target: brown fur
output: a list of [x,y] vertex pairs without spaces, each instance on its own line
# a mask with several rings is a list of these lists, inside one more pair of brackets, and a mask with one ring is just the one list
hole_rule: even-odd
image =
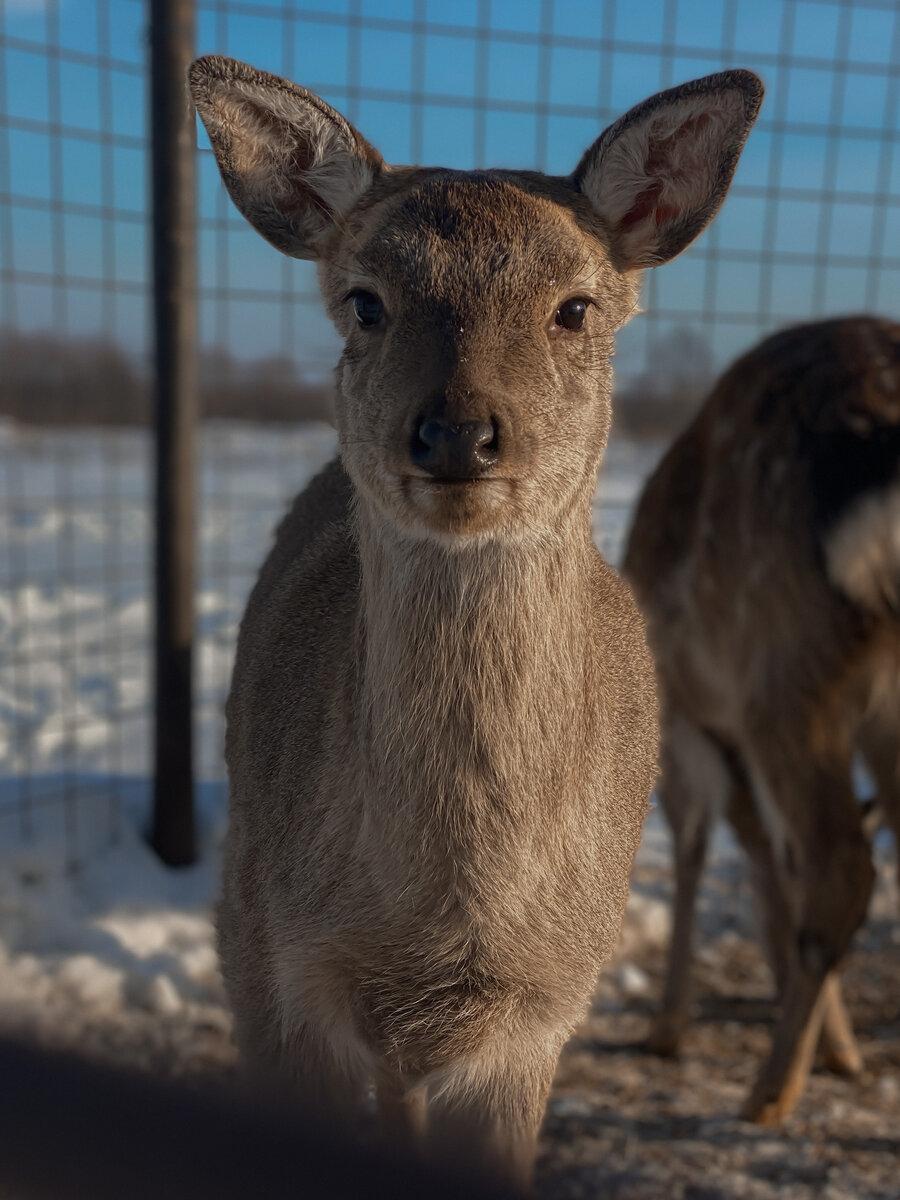
[[[341,117],[323,134],[331,110],[292,85],[226,60],[207,59],[192,68],[194,93],[236,203],[273,242],[299,255],[316,253],[325,303],[346,344],[337,375],[340,455],[300,496],[281,528],[243,619],[228,715],[227,756],[233,797],[219,932],[223,966],[243,1051],[290,1074],[326,1104],[351,1103],[374,1076],[382,1115],[394,1130],[422,1131],[436,1146],[524,1183],[560,1046],[585,1010],[597,973],[617,937],[656,760],[653,670],[630,592],[599,556],[590,537],[590,501],[609,426],[612,335],[635,309],[640,277],[611,263],[617,226],[570,180],[510,172],[473,173],[386,167]],[[497,460],[476,478],[436,479],[410,459],[424,417],[493,423]],[[707,138],[704,212],[718,206],[760,97],[755,78],[734,72],[709,82],[705,104],[726,109],[719,141]],[[330,195],[348,194],[342,213],[304,205],[322,136],[327,143]],[[689,212],[681,236],[642,211],[630,223],[630,241],[684,243],[699,230]],[[350,300],[356,289],[378,296],[387,315],[377,329],[360,328]],[[591,300],[583,332],[567,330],[554,319],[559,305],[574,296]],[[678,93],[652,119],[677,128]],[[277,111],[278,144],[259,114],[271,97]],[[284,202],[295,174],[297,206]]]
[[900,627],[896,603],[900,564],[891,517],[900,480],[900,326],[860,316],[789,329],[765,341],[728,370],[690,427],[677,439],[644,489],[631,534],[624,568],[645,615],[658,669],[664,730],[660,794],[675,835],[677,882],[675,919],[666,994],[652,1041],[658,1050],[675,1051],[685,1022],[694,896],[711,822],[719,811],[728,814],[751,860],[765,934],[783,1004],[772,1048],[745,1110],[749,1117],[769,1122],[787,1116],[802,1092],[822,1020],[830,1064],[851,1072],[860,1066],[836,978],[830,978],[866,910],[873,878],[869,847],[851,784],[851,756],[859,749],[870,762],[888,818],[900,833],[897,719],[900,714]]

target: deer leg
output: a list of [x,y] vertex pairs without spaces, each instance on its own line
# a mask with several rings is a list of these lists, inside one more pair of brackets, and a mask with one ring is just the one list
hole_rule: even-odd
[[[825,1067],[834,1073],[849,1077],[857,1075],[863,1067],[862,1056],[855,1038],[851,1020],[843,1000],[839,976],[835,971],[827,976],[824,989],[820,1042]],[[787,919],[787,911],[777,878],[769,872],[764,873],[751,864],[751,873],[761,918],[763,941],[775,981],[777,995],[782,999],[785,994],[789,957],[790,924]]]
[[672,926],[662,1000],[647,1042],[647,1048],[651,1053],[668,1057],[677,1056],[684,1030],[689,1020],[690,995],[696,895],[705,858],[709,831],[708,824],[691,831],[693,836],[675,837],[674,859],[675,885]]
[[863,1059],[853,1031],[852,1022],[843,999],[839,975],[832,971],[825,983],[825,997],[821,1041],[825,1065],[831,1072],[850,1077],[859,1074],[863,1066]]
[[[750,876],[760,917],[762,941],[775,982],[777,997],[784,999],[789,966],[791,929],[788,912],[770,854],[758,842],[752,849],[741,839],[751,863]],[[824,985],[820,1041],[826,1068],[834,1073],[846,1076],[857,1075],[862,1068],[862,1058],[853,1032],[852,1023],[843,1001],[839,977],[832,971]]]
[[770,1053],[741,1112],[742,1118],[767,1126],[778,1125],[790,1116],[805,1090],[822,1023],[823,982],[815,973],[797,972],[792,975],[783,999],[783,1012],[776,1024]]
[[537,1056],[530,1062],[519,1046],[510,1050],[511,1063],[498,1070],[483,1072],[479,1067],[463,1069],[438,1085],[428,1104],[426,1142],[431,1157],[526,1192],[531,1188],[536,1144],[560,1048],[555,1047],[552,1056]]
[[869,829],[871,836],[875,835],[879,824],[883,822],[891,828],[895,841],[895,852],[900,860],[900,733],[900,713],[895,706],[872,713],[862,726],[859,735],[859,747],[875,781],[877,792],[876,813]]
[[682,1035],[689,1018],[690,980],[693,953],[694,919],[697,890],[705,859],[711,825],[732,783],[728,765],[718,745],[686,718],[676,714],[666,720],[658,796],[672,831],[674,850],[675,888],[672,930],[662,1002],[647,1043],[650,1052],[666,1056],[677,1055]]
[[850,781],[849,757],[817,762],[801,746],[795,755],[770,735],[758,748],[753,779],[757,803],[772,839],[774,861],[785,901],[784,916],[790,935],[786,940],[781,1013],[776,1022],[771,1049],[743,1111],[745,1117],[763,1124],[776,1124],[790,1115],[804,1090],[819,1037],[828,1016],[828,1036],[840,1041],[843,1006],[831,975],[864,917],[873,881],[870,853]]
[[[775,982],[777,996],[784,997],[790,956],[791,929],[789,909],[782,888],[770,841],[748,786],[734,788],[729,801],[727,815],[749,860],[751,881],[758,911],[763,945]],[[821,1030],[821,1041],[826,1067],[839,1075],[856,1075],[862,1068],[862,1059],[853,1033],[852,1024],[843,1001],[838,975],[832,973],[826,981]]]
[[735,832],[749,863],[749,878],[754,897],[763,949],[774,979],[776,994],[782,996],[785,985],[790,953],[790,914],[782,888],[770,838],[761,817],[746,775],[742,769],[740,785],[734,788],[728,799],[726,815]]
[[404,1081],[393,1075],[379,1075],[376,1084],[376,1092],[379,1121],[383,1135],[389,1143],[407,1150],[413,1149],[421,1143],[426,1127],[426,1090],[421,1087],[411,1090]]
[[337,1053],[328,1038],[312,1025],[304,1024],[292,1032],[285,1042],[279,1067],[286,1083],[304,1106],[338,1125],[351,1129],[358,1128],[362,1116],[365,1090],[365,1076],[362,1061],[356,1061],[350,1053],[343,1055]]

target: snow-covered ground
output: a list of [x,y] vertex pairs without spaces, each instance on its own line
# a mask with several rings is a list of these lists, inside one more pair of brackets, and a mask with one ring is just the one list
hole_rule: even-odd
[[[152,554],[152,443],[146,430],[27,430],[7,423],[0,425],[0,755],[3,776],[80,773],[144,776],[148,771]],[[237,621],[272,528],[293,495],[334,451],[334,432],[319,424],[271,428],[214,422],[204,427],[200,450],[200,500],[198,520],[197,654],[200,773],[206,778],[220,778],[219,723]]]

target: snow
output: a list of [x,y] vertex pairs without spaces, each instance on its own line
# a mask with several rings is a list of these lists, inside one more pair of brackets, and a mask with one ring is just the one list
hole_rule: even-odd
[[212,1009],[212,1020],[227,1026],[213,940],[213,904],[217,889],[225,810],[224,784],[200,789],[199,819],[201,852],[197,866],[176,871],[164,867],[142,836],[149,790],[135,783],[128,792],[116,845],[101,847],[72,871],[66,838],[51,808],[43,810],[30,834],[5,838],[0,848],[0,1021],[6,1027],[76,1044],[82,1029],[114,1014],[122,1018],[133,1012],[183,1018],[201,1008]]
[[[152,505],[152,444],[147,430],[25,430],[0,422],[0,773],[7,778],[40,772],[146,775],[149,767]],[[327,425],[258,427],[223,422],[206,424],[200,441],[197,616],[198,727],[201,775],[221,779],[221,704],[229,673],[237,622],[272,528],[286,502],[333,453],[336,435]]]

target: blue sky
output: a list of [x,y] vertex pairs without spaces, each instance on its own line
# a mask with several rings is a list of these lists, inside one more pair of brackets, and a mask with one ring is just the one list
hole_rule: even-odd
[[[620,348],[620,366],[635,372],[666,329],[683,322],[706,329],[719,363],[783,321],[854,309],[900,312],[900,17],[888,0],[840,6],[828,0],[621,0],[617,3],[507,0],[322,0],[309,4],[255,0],[197,0],[197,51],[227,53],[303,82],[342,110],[389,159],[457,166],[536,166],[565,174],[611,118],[657,89],[734,64],[756,69],[767,84],[767,102],[740,164],[731,195],[711,230],[676,262],[654,273],[644,294],[647,313],[624,332]],[[147,262],[144,57],[146,5],[139,0],[0,0],[0,113],[0,190],[7,198],[0,219],[2,320],[27,328],[51,326],[74,334],[108,333],[138,353],[147,346]],[[201,323],[205,342],[222,342],[243,357],[285,352],[319,375],[336,356],[336,343],[316,304],[314,270],[283,259],[242,224],[224,196],[208,150],[199,160]],[[478,20],[489,10],[490,38],[477,37]],[[98,53],[112,61],[98,70]]]

